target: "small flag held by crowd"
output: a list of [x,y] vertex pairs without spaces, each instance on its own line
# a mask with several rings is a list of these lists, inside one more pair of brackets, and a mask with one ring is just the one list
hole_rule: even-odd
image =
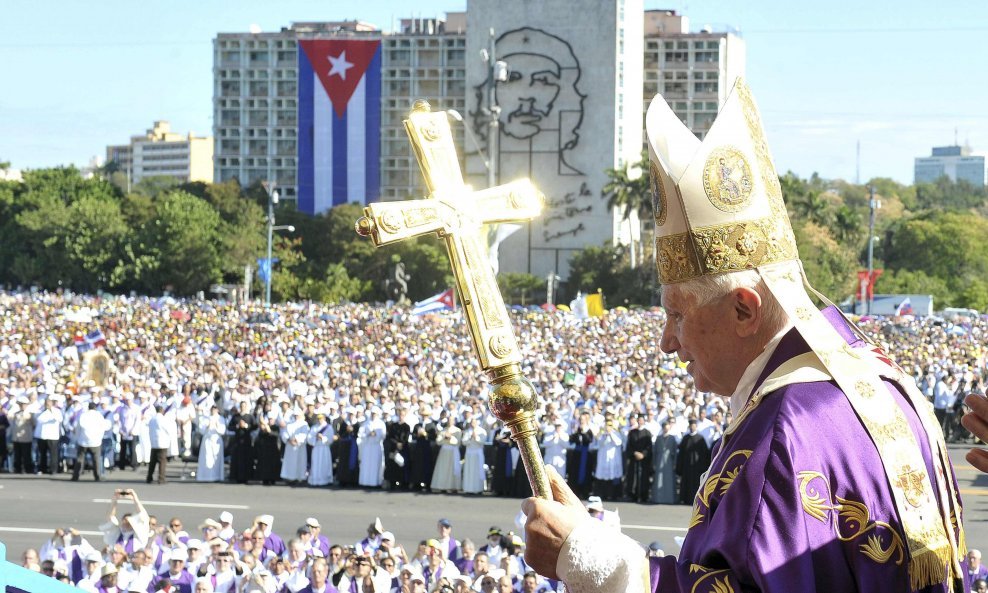
[[411,312],[412,315],[422,315],[427,313],[450,310],[450,311],[455,309],[453,298],[453,289],[447,289],[446,291],[424,300],[416,303]]
[[80,354],[95,348],[106,346],[106,339],[102,331],[97,328],[84,336],[77,334],[74,338],[74,344]]

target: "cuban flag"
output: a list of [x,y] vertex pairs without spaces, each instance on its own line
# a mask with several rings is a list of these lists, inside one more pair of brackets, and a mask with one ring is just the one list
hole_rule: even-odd
[[412,315],[420,315],[432,312],[455,310],[453,299],[453,289],[448,289],[437,295],[416,303],[411,312]]
[[301,211],[311,214],[319,214],[334,206],[351,202],[368,203],[379,198],[380,119],[381,85],[381,41],[360,39],[315,39],[298,41],[298,119],[299,127],[298,150],[298,206]]

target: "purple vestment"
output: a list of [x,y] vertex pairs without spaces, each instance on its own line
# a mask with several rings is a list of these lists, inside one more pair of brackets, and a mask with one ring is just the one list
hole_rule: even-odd
[[[911,591],[906,541],[879,454],[844,393],[832,382],[821,381],[788,385],[765,395],[757,407],[723,440],[694,502],[694,513],[679,557],[650,558],[652,590],[656,592],[681,592],[702,593],[728,591],[831,593]],[[929,476],[936,475],[930,458],[929,440],[915,411],[893,382],[885,383],[905,415],[921,449]],[[810,350],[795,328],[784,336],[753,390],[783,363]],[[829,308],[823,313],[853,347],[862,347],[837,312]],[[944,593],[950,590],[947,582],[922,591]]]

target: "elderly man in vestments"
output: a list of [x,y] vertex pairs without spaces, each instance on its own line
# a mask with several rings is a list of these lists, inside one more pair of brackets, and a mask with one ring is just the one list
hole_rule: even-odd
[[964,545],[960,500],[942,436],[932,408],[907,374],[832,306],[821,312],[811,299],[778,181],[748,87],[739,79],[702,143],[689,132],[661,97],[653,100],[646,117],[655,215],[657,264],[667,319],[660,342],[661,349],[684,360],[698,390],[729,397],[734,418],[717,447],[704,482],[694,497],[692,518],[679,557],[647,558],[641,546],[626,536],[588,520],[578,500],[549,468],[554,500],[526,499],[527,560],[544,575],[565,581],[568,591],[677,592],[947,592],[962,574],[959,561]]

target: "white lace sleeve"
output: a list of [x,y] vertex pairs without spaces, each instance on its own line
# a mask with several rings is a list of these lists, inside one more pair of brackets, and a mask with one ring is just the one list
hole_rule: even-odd
[[573,530],[562,547],[557,563],[557,573],[565,583],[568,591],[575,593],[646,593],[648,586],[648,567],[645,552],[639,544],[630,538],[598,521],[590,520],[584,522]]

